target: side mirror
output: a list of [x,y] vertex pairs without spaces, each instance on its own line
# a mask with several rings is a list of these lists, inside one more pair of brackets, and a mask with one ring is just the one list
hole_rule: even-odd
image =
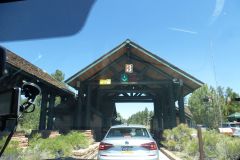
[[4,48],[0,46],[0,79],[2,77],[5,71],[6,59],[6,52]]

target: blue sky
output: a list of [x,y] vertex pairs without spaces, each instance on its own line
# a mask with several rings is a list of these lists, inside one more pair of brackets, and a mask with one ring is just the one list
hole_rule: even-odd
[[11,50],[49,73],[53,73],[57,69],[63,70],[67,78],[95,60],[125,40],[129,39],[137,43],[146,49],[180,68],[206,83],[213,86],[220,85],[224,87],[231,87],[235,91],[240,93],[239,71],[240,65],[239,61],[240,57],[239,50],[240,52],[240,0],[203,0],[199,1],[181,0],[156,0],[146,1],[133,0],[129,1],[125,0],[102,0],[95,3],[91,10],[84,27],[79,33],[73,36],[47,39],[22,41],[0,43],[1,45]]

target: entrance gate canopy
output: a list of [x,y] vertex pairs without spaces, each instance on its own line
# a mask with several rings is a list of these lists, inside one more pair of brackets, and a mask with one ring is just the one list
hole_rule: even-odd
[[[69,85],[77,89],[79,82],[94,82],[98,83],[102,79],[111,79],[111,84],[117,83],[128,84],[142,84],[147,85],[151,88],[158,88],[159,83],[164,83],[169,80],[174,82],[183,84],[183,92],[185,96],[200,87],[204,83],[189,74],[180,69],[161,58],[146,50],[130,40],[126,40],[121,44],[86,67],[78,72],[68,79],[66,81]],[[122,75],[124,76],[126,64],[132,65],[133,69],[133,73],[127,73],[128,77],[128,81],[124,83]]]
[[[178,122],[186,123],[184,108],[184,96],[192,92],[201,86],[204,83],[159,57],[151,53],[128,39],[121,44],[86,67],[65,81],[69,84],[69,85],[78,90],[78,103],[75,115],[75,128],[108,128],[113,124],[111,123],[116,117],[117,113],[115,103],[118,102],[153,102],[154,106],[154,116],[152,120],[152,127],[157,132],[166,128],[171,128],[176,126]],[[178,101],[178,107],[174,104]]]

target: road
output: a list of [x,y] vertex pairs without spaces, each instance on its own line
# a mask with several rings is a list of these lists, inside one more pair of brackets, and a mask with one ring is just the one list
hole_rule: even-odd
[[171,160],[160,151],[159,152],[159,160]]
[[[160,151],[159,152],[159,160],[171,160],[166,156]],[[94,158],[97,159],[97,157]],[[96,154],[97,154],[97,153],[96,152]]]

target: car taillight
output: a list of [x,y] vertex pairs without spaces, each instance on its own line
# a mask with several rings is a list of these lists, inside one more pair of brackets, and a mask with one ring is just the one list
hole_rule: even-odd
[[101,142],[99,146],[99,150],[107,150],[112,147],[113,147],[113,145],[108,143]]
[[156,143],[154,142],[149,142],[151,143],[147,143],[140,145],[143,147],[150,150],[157,150],[158,149]]

